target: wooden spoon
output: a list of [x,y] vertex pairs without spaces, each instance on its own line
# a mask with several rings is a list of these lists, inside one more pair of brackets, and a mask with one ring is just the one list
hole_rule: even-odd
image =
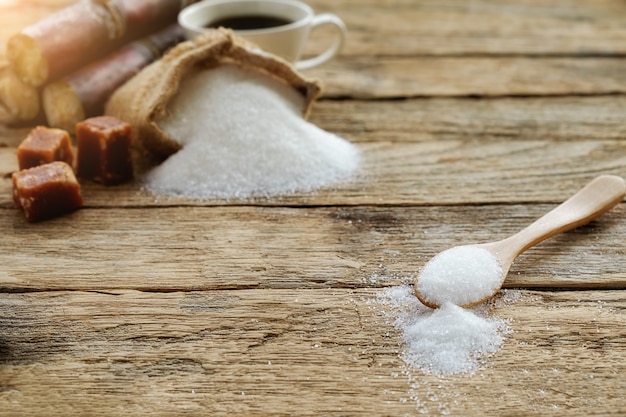
[[[603,175],[596,178],[570,198],[519,232],[503,240],[470,246],[486,249],[494,257],[501,269],[500,284],[485,291],[480,290],[475,294],[464,293],[465,301],[461,303],[461,307],[470,307],[478,304],[493,296],[500,288],[513,262],[520,254],[534,245],[554,235],[570,230],[587,223],[603,214],[622,201],[626,192],[626,185],[621,177],[609,175]],[[426,280],[423,270],[415,282],[415,294],[423,304],[432,308],[437,308],[442,303],[433,300],[441,297],[432,294],[424,293],[423,285],[430,289],[427,282],[420,287],[420,279]],[[474,271],[480,275],[482,271]]]

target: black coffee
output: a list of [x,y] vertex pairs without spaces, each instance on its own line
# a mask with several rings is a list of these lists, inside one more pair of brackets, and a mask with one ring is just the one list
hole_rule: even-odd
[[206,27],[213,28],[221,27],[228,28],[235,30],[240,30],[263,29],[286,25],[292,23],[292,21],[279,17],[264,15],[241,15],[239,16],[235,16],[223,18],[209,23]]

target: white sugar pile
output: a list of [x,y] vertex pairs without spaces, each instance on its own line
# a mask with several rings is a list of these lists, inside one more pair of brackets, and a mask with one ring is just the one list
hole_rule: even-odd
[[401,358],[412,368],[442,376],[475,371],[480,368],[489,356],[497,352],[503,341],[501,333],[508,330],[502,320],[488,315],[484,308],[465,309],[448,302],[438,309],[431,309],[421,304],[413,294],[413,288],[409,285],[387,288],[378,298],[378,302],[392,307],[395,318],[394,326],[401,331],[406,345]]
[[385,296],[395,306],[404,304],[404,312],[400,314],[394,325],[402,331],[407,347],[402,359],[412,367],[437,374],[446,375],[472,371],[478,368],[481,361],[498,350],[502,342],[500,333],[504,325],[500,320],[488,317],[481,309],[466,309],[459,306],[475,303],[494,293],[501,285],[502,269],[496,257],[484,248],[468,245],[451,248],[438,254],[425,265],[418,278],[416,292],[426,304],[440,306],[433,310],[421,304],[408,286],[388,290]]
[[468,245],[450,248],[438,254],[427,263],[419,275],[417,282],[417,291],[425,302],[435,305],[443,305],[448,302],[457,305],[466,305],[475,303],[494,293],[500,287],[502,280],[502,269],[496,257],[486,249],[477,246]]
[[146,188],[156,194],[197,198],[242,198],[310,191],[349,179],[357,170],[359,163],[359,152],[353,144],[319,128],[302,117],[304,97],[292,88],[270,77],[232,65],[222,65],[214,69],[199,72],[184,81],[178,94],[169,105],[167,116],[158,123],[160,127],[183,145],[182,149],[146,175]]

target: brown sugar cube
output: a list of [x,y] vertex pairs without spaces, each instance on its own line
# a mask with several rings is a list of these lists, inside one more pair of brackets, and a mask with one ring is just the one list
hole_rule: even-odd
[[131,151],[131,125],[111,116],[99,116],[84,120],[76,124],[77,156],[77,175],[106,185],[119,183],[132,178],[133,174]]
[[22,209],[28,222],[36,222],[56,217],[76,210],[84,205],[79,184],[71,167],[65,162],[56,161],[50,163],[13,173],[12,177],[13,189],[13,198],[16,205]]
[[18,147],[17,152],[19,168],[21,170],[56,161],[63,161],[73,167],[74,155],[69,134],[64,130],[42,126],[38,126],[31,130],[31,131]]

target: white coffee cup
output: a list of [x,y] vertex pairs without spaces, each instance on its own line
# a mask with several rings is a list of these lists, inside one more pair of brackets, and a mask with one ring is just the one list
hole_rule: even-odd
[[[315,14],[311,7],[299,1],[293,0],[204,0],[184,8],[178,15],[178,23],[183,29],[187,38],[192,39],[208,30],[207,27],[228,18],[238,18],[256,16],[271,17],[284,20],[284,24],[276,26],[254,29],[233,29],[236,35],[251,41],[267,52],[273,53],[294,64],[297,69],[302,70],[311,68],[326,62],[335,56],[341,50],[347,34],[347,30],[343,21],[337,16],[331,13]],[[300,58],[312,29],[322,26],[330,26],[335,29],[336,35],[334,41],[329,48],[322,53],[314,57],[302,60]]]

